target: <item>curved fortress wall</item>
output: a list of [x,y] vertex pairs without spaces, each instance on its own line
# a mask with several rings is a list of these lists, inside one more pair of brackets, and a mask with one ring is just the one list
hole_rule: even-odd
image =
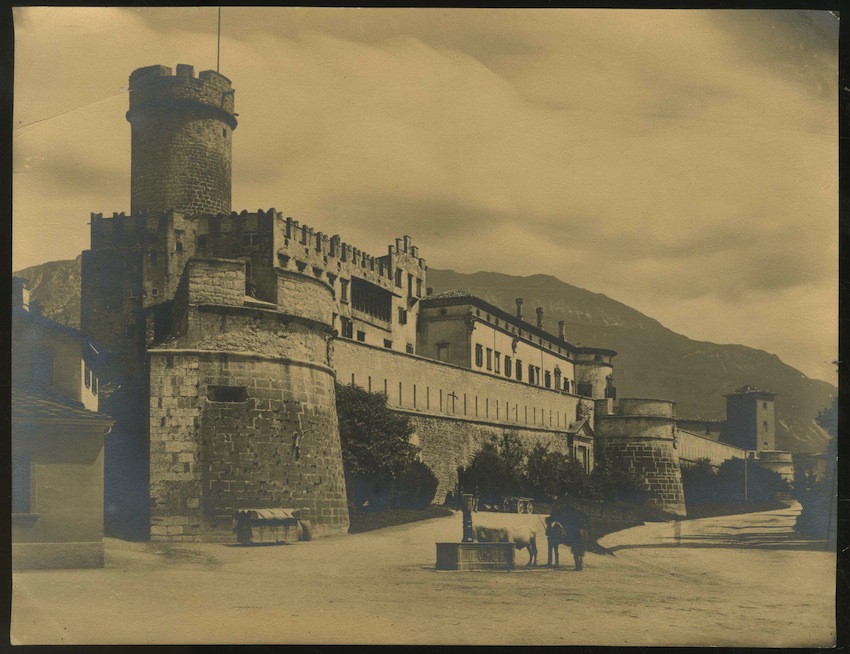
[[664,400],[624,398],[619,403],[618,412],[611,415],[595,415],[595,432],[597,440],[597,453],[618,467],[625,468],[638,474],[642,479],[647,503],[662,510],[679,515],[686,515],[677,440],[675,410],[675,403]]
[[329,285],[302,275],[280,272],[278,306],[244,297],[245,274],[243,261],[212,259],[190,259],[175,298],[176,334],[150,353],[151,387],[151,539],[156,540],[232,540],[235,510],[242,508],[299,508],[301,518],[312,522],[315,536],[348,532],[348,516],[335,404],[334,374],[328,363],[332,294]]
[[197,78],[191,65],[178,64],[174,75],[170,67],[158,65],[137,69],[129,77],[130,108],[126,116],[132,127],[131,182],[131,212],[173,209],[185,213],[228,213],[231,209],[231,155],[232,133],[237,124],[234,112],[234,91],[229,80],[215,71],[202,71]]

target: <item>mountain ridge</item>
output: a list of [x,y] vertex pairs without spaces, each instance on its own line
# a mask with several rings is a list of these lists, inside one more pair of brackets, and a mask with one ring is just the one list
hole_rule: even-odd
[[[614,376],[619,397],[654,397],[676,401],[679,417],[718,420],[725,419],[725,395],[744,384],[753,384],[776,392],[777,447],[794,451],[820,452],[824,450],[829,435],[814,422],[818,412],[830,406],[838,388],[827,382],[810,378],[783,362],[774,354],[739,344],[721,344],[693,340],[666,327],[658,321],[608,296],[571,285],[551,275],[538,274],[522,277],[487,271],[466,273],[428,268],[428,285],[435,293],[451,290],[465,291],[511,313],[515,312],[515,298],[523,297],[526,322],[536,323],[535,307],[544,307],[544,328],[551,332],[559,320],[566,321],[566,339],[573,344],[609,348],[619,352],[615,359]],[[63,324],[79,329],[81,256],[73,260],[55,261],[23,269],[13,274],[28,279],[32,299],[40,304],[44,315]]]

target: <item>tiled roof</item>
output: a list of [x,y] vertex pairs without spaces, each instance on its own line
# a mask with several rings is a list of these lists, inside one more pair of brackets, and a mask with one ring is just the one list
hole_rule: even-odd
[[87,409],[80,403],[65,398],[55,397],[49,397],[18,386],[12,386],[12,422],[81,422],[98,422],[111,423],[115,421],[105,414],[94,412]]

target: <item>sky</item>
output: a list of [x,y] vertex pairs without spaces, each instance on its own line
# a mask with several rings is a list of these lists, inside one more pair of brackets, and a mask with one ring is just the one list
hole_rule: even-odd
[[[431,267],[461,272],[494,271],[517,275],[546,274],[619,300],[693,339],[746,345],[770,351],[808,376],[836,383],[838,239],[837,69],[838,19],[829,12],[712,10],[222,8],[220,71],[233,81],[239,122],[233,144],[233,209],[274,209],[378,256],[402,234],[409,234]],[[74,258],[89,245],[89,215],[129,210],[130,128],[126,120],[128,73],[143,65],[189,63],[198,71],[216,68],[216,8],[79,8],[31,7],[14,9],[16,49],[13,154],[13,270],[53,260]]]

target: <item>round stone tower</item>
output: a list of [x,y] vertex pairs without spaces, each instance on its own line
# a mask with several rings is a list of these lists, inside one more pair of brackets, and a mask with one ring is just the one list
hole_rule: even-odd
[[129,77],[130,108],[126,116],[132,127],[131,182],[131,212],[173,210],[186,214],[208,213],[217,214],[231,212],[232,134],[237,125],[234,110],[234,92],[229,79],[211,70],[203,71],[195,78],[193,66],[178,64],[174,75],[169,67],[158,65],[136,69]]
[[611,415],[596,415],[594,430],[597,440],[598,453],[610,461],[613,466],[632,471],[642,478],[647,504],[667,512],[679,515],[686,514],[677,443],[675,404],[666,400],[631,398],[624,398],[619,401],[618,411]]

